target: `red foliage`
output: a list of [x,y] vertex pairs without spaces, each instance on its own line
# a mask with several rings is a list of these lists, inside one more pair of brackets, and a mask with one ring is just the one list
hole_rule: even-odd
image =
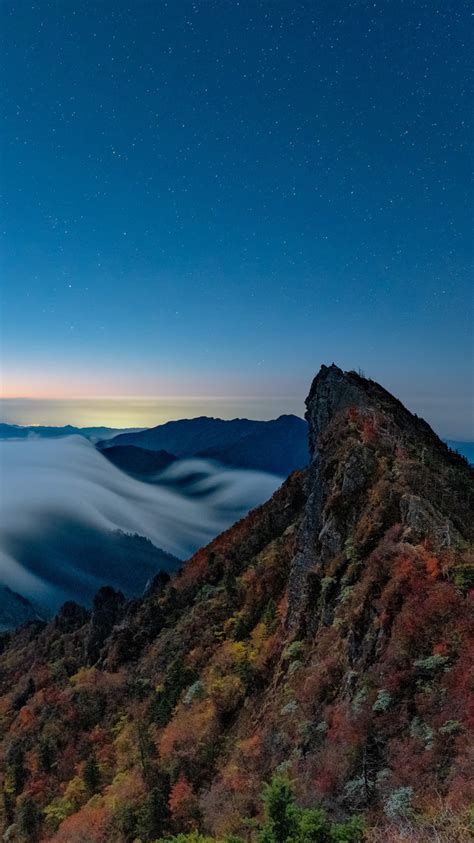
[[72,815],[63,821],[56,835],[51,839],[53,843],[94,843],[105,843],[110,840],[109,831],[111,823],[111,815],[108,809],[102,806],[98,807],[94,806],[86,805],[78,812]]
[[362,441],[367,444],[375,444],[378,438],[377,431],[374,420],[367,416],[364,420],[362,428]]
[[326,713],[326,717],[328,724],[328,738],[333,741],[342,743],[345,748],[355,747],[361,738],[360,729],[360,723],[352,718],[347,703],[344,702],[333,707],[330,711]]
[[194,828],[199,815],[197,797],[192,787],[182,774],[172,788],[169,797],[169,807],[172,819],[178,828],[188,830]]

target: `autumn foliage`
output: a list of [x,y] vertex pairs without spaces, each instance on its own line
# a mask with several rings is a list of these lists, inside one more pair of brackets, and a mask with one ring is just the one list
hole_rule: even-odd
[[[1,823],[9,841],[72,843],[150,843],[165,836],[202,833],[222,839],[226,834],[271,841],[261,789],[277,770],[291,781],[291,792],[281,783],[279,798],[288,799],[288,819],[305,841],[321,822],[327,840],[350,840],[343,818],[364,817],[364,825],[353,823],[354,839],[424,841],[432,829],[444,843],[453,828],[459,841],[470,839],[468,805],[472,798],[473,662],[472,472],[464,461],[445,447],[422,421],[415,418],[381,388],[349,372],[342,393],[355,396],[352,404],[340,406],[317,434],[317,452],[309,471],[292,475],[271,500],[200,551],[169,584],[124,608],[122,620],[111,632],[96,664],[85,657],[89,620],[70,609],[47,624],[33,623],[0,641],[0,717]],[[299,825],[303,808],[313,831]],[[310,396],[309,409],[318,399],[318,386]]]

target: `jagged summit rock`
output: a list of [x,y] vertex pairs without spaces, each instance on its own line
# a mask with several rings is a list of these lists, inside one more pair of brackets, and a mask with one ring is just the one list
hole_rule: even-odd
[[[305,591],[309,586],[305,574],[314,569],[323,577],[325,569],[338,553],[343,555],[345,545],[363,517],[374,524],[364,539],[362,551],[368,554],[380,539],[383,528],[390,520],[405,524],[405,539],[427,536],[441,548],[443,542],[453,541],[456,535],[452,512],[444,500],[444,513],[439,511],[446,479],[443,475],[443,465],[466,467],[465,461],[441,442],[426,422],[413,414],[396,398],[377,383],[353,371],[345,372],[333,364],[329,366],[323,365],[313,381],[306,403],[311,457],[308,479],[308,497],[299,536],[299,544],[290,575],[288,624],[293,627],[307,610]],[[469,533],[469,499],[464,500],[461,489],[453,501],[456,521],[458,511]],[[375,513],[370,501],[374,485],[380,483],[383,476],[385,485]],[[394,469],[397,454],[407,461],[407,477]]]
[[354,371],[344,371],[333,363],[329,366],[322,365],[311,386],[306,402],[307,411],[305,417],[309,423],[309,433],[312,454],[315,448],[318,436],[323,432],[336,412],[349,407],[357,407],[368,411],[385,413],[400,427],[426,435],[432,442],[439,441],[429,425],[422,419],[411,413],[401,402],[378,383]]

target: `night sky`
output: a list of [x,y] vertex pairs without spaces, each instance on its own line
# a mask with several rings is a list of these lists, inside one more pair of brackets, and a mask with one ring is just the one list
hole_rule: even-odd
[[469,178],[472,142],[469,121],[470,3],[391,0],[383,2],[203,0],[13,2],[2,0],[0,7],[3,58],[2,225],[2,351],[4,396],[60,399],[122,396],[200,398],[238,397],[240,409],[252,416],[252,398],[269,399],[273,414],[301,406],[311,379],[322,362],[360,369],[389,388],[444,435],[469,439],[472,339],[471,255]]

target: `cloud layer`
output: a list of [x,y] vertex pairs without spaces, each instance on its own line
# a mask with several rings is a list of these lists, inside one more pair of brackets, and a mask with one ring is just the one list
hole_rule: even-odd
[[103,542],[116,530],[147,537],[158,547],[182,559],[187,557],[249,510],[270,497],[282,478],[258,472],[228,469],[210,462],[198,460],[184,460],[174,464],[151,484],[131,478],[112,465],[86,440],[77,435],[57,440],[0,441],[1,484],[0,489],[0,582],[52,611],[67,598],[87,601],[101,583],[110,582],[130,592],[140,593],[153,569],[153,560],[151,555],[146,564],[140,562],[140,553],[131,556],[137,577],[125,560],[123,546],[115,561],[112,546],[102,553]]

